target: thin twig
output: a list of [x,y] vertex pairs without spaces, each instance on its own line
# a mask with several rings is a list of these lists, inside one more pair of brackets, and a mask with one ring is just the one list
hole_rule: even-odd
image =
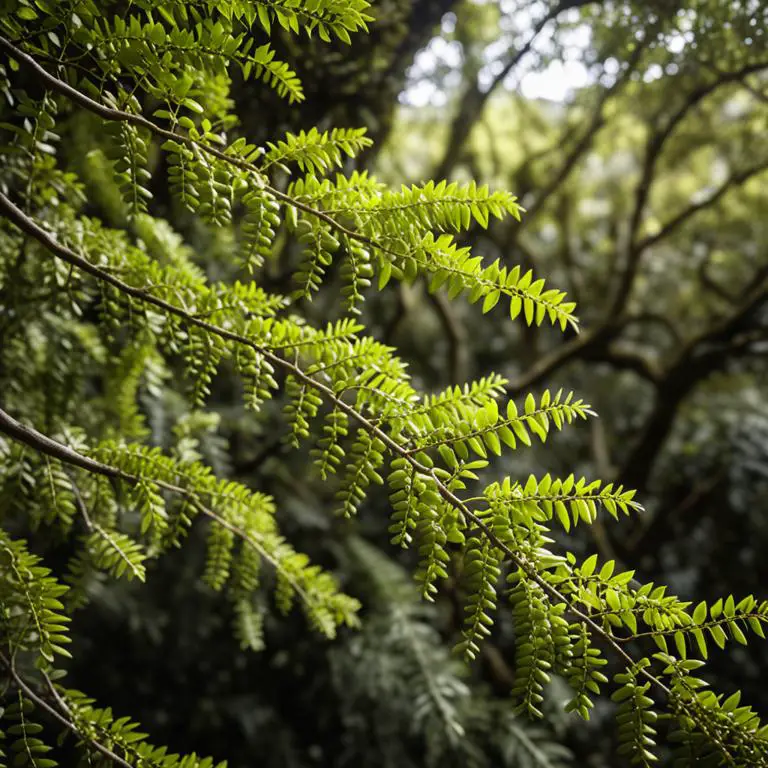
[[[102,475],[112,479],[118,479],[134,485],[141,481],[140,477],[82,455],[32,428],[24,427],[20,434],[16,428],[20,424],[0,408],[0,431],[5,433],[44,454],[52,456],[72,465],[84,468],[93,473]],[[152,479],[158,487],[186,498],[194,505],[199,512],[236,535],[253,548],[278,571],[282,573],[277,560],[256,540],[245,531],[226,520],[203,503],[198,494],[191,490],[159,479]],[[288,574],[283,574],[294,590],[309,605],[313,604],[309,596],[297,581]],[[95,530],[105,538],[107,533],[99,526],[95,526]]]
[[88,510],[81,493],[74,479],[70,476],[69,478],[75,500],[76,506],[82,517],[89,532],[93,531],[94,527],[89,515]]
[[207,154],[255,176],[258,186],[286,204],[322,221],[341,234],[387,254],[400,257],[400,253],[389,249],[367,236],[346,228],[331,216],[267,184],[261,169],[251,163],[217,149],[202,141],[163,128],[141,115],[109,107],[89,97],[48,72],[31,56],[16,46],[4,37],[0,35],[0,48],[4,48],[13,58],[30,67],[46,85],[85,109],[108,121],[126,122],[144,128],[159,138],[181,143],[191,147],[195,147]]
[[[34,691],[19,675],[14,664],[0,651],[0,661],[7,669],[13,682],[22,693],[37,706],[51,716],[65,728],[90,745],[121,768],[134,768],[132,765],[92,737],[78,729],[77,725],[62,714]],[[68,708],[65,704],[65,711],[69,714]],[[57,700],[61,699],[57,696]]]

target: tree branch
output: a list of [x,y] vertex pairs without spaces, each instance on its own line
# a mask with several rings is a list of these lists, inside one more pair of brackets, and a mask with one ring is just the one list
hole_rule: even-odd
[[709,262],[708,255],[698,264],[697,273],[699,281],[704,288],[728,304],[733,304],[737,302],[737,297],[729,292],[722,286],[710,275],[708,270]]
[[[35,429],[23,426],[0,408],[0,431],[42,453],[57,458],[63,462],[112,479],[119,479],[134,485],[140,482],[140,476],[125,472],[116,467],[99,462],[74,451],[63,444],[52,439]],[[185,497],[205,516],[213,520],[240,538],[254,549],[278,571],[278,562],[251,536],[244,530],[231,523],[206,506],[195,491],[162,480],[152,479],[157,486],[172,493]],[[307,604],[311,604],[310,597],[294,579],[287,577],[295,591]]]
[[657,384],[661,377],[661,373],[653,362],[641,354],[625,348],[615,347],[610,347],[604,350],[597,349],[593,352],[587,351],[583,358],[587,360],[606,364],[616,369],[632,371],[653,384]]
[[472,83],[463,94],[457,114],[452,124],[449,138],[444,153],[433,174],[436,179],[447,178],[457,161],[461,150],[473,128],[481,116],[488,99],[526,54],[530,51],[539,35],[547,24],[563,12],[570,9],[585,6],[597,0],[561,0],[536,24],[525,44],[510,57],[485,91],[480,91],[476,82]]
[[625,70],[610,87],[603,90],[593,111],[592,118],[585,132],[573,148],[566,156],[563,162],[551,180],[541,190],[532,203],[527,206],[526,210],[527,214],[525,222],[520,222],[522,227],[534,217],[534,213],[538,212],[552,194],[558,190],[566,180],[580,159],[591,146],[595,137],[605,123],[604,109],[610,97],[616,93],[629,81],[629,77],[637,66],[651,37],[649,32],[641,42],[637,43],[628,62]]
[[59,460],[90,472],[103,475],[112,479],[119,479],[132,483],[136,481],[129,475],[115,468],[81,455],[68,447],[22,424],[8,414],[0,408],[0,430],[15,440],[43,453]]
[[607,316],[615,316],[623,311],[632,288],[642,254],[649,244],[637,237],[653,183],[656,169],[666,142],[686,115],[708,96],[723,85],[736,82],[748,74],[760,71],[768,67],[768,62],[760,62],[747,65],[736,71],[721,74],[716,80],[700,86],[689,93],[682,104],[666,121],[661,127],[649,136],[646,145],[640,180],[635,191],[634,202],[630,216],[623,268],[620,269],[617,288],[607,310]]
[[768,169],[768,160],[764,160],[757,164],[734,173],[730,176],[713,192],[701,201],[685,208],[661,226],[657,233],[647,236],[637,243],[636,248],[641,252],[659,242],[685,223],[690,218],[701,211],[714,206],[731,188],[743,185],[750,179]]
[[689,341],[658,383],[654,405],[639,437],[629,454],[619,474],[620,481],[641,492],[645,489],[655,462],[672,428],[678,407],[700,381],[722,366],[727,354],[742,353],[748,349],[748,345],[733,345],[736,338],[743,330],[748,319],[768,298],[768,269],[758,284],[748,291],[742,303],[729,315],[713,327],[703,332]]
[[[15,686],[32,702],[66,729],[91,746],[115,764],[124,768],[133,768],[132,765],[95,739],[78,729],[77,725],[52,706],[42,697],[37,694],[21,677],[18,673],[13,663],[0,651],[0,662],[7,670]],[[62,699],[61,703],[66,707]]]
[[524,374],[510,381],[506,391],[512,396],[528,390],[557,369],[592,349],[603,346],[616,333],[618,329],[606,324],[583,330],[579,335],[572,338],[535,362]]
[[306,204],[267,184],[260,169],[255,165],[184,134],[179,134],[163,128],[141,115],[114,109],[94,100],[48,72],[31,56],[0,35],[0,47],[14,58],[32,69],[38,78],[52,90],[63,95],[74,103],[108,121],[125,122],[142,127],[157,137],[197,148],[208,155],[253,175],[258,186],[266,190],[278,200],[325,223],[338,233],[377,250],[398,257],[402,254],[386,248],[371,238],[345,227],[331,216],[323,211]]

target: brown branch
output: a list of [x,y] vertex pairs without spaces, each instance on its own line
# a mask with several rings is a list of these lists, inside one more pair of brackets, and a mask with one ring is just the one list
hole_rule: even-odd
[[716,296],[720,299],[728,304],[733,304],[737,302],[737,296],[730,293],[711,276],[708,269],[709,265],[709,259],[707,255],[699,264],[697,270],[697,275],[703,288]]
[[632,371],[648,381],[655,384],[659,382],[661,374],[656,365],[649,359],[641,354],[628,349],[616,347],[610,347],[604,350],[596,350],[591,354],[588,350],[583,359],[606,364],[616,369]]
[[[75,723],[48,703],[45,699],[37,694],[21,677],[18,673],[13,663],[0,651],[0,662],[7,670],[15,686],[30,700],[39,708],[44,711],[66,729],[91,746],[115,764],[124,768],[133,768],[130,763],[120,757],[111,750],[86,733],[80,731]],[[59,706],[64,705],[65,712],[67,712],[66,704],[57,695],[57,700],[62,702]]]
[[433,175],[437,179],[447,178],[457,161],[464,143],[482,114],[488,100],[492,94],[531,49],[539,35],[547,24],[563,12],[572,8],[579,8],[596,0],[562,0],[536,24],[525,44],[512,55],[485,91],[480,91],[476,82],[472,83],[465,91],[462,96],[458,111],[451,127],[451,132],[443,156],[437,166]]
[[75,500],[76,507],[80,513],[89,532],[93,531],[94,527],[92,522],[86,505],[78,486],[73,478],[69,476],[70,483]]
[[557,369],[594,348],[601,347],[617,332],[616,328],[605,324],[584,330],[579,334],[541,358],[537,361],[522,375],[511,381],[507,388],[507,392],[511,395],[519,394],[530,389]]
[[634,201],[630,218],[623,267],[620,268],[617,288],[607,310],[607,316],[616,316],[624,310],[638,269],[642,254],[649,244],[642,240],[638,240],[638,234],[654,180],[656,169],[666,143],[682,120],[704,99],[722,86],[736,82],[748,74],[760,71],[768,67],[767,61],[747,65],[736,71],[721,74],[716,80],[700,86],[689,93],[682,104],[664,123],[661,127],[649,136],[646,145],[640,179],[635,190]]
[[724,318],[713,327],[701,333],[689,342],[689,350],[693,351],[698,347],[731,341],[733,337],[743,329],[743,325],[747,318],[757,310],[768,298],[768,263],[759,269],[744,288],[742,293],[744,297],[742,303],[729,315]]
[[435,310],[448,337],[450,384],[460,384],[466,380],[466,372],[468,360],[467,339],[466,327],[456,315],[450,302],[442,292],[427,292],[428,298]]
[[157,137],[186,145],[197,149],[228,164],[254,175],[259,186],[284,203],[325,223],[333,229],[343,235],[385,253],[399,257],[401,254],[386,248],[367,236],[346,228],[327,213],[302,202],[267,184],[260,169],[253,164],[183,134],[178,134],[163,128],[139,114],[135,114],[112,108],[92,99],[48,72],[31,56],[0,35],[0,47],[17,60],[31,68],[38,77],[51,89],[61,94],[76,104],[108,121],[125,122],[144,128]]
[[[604,111],[608,100],[624,86],[629,80],[648,44],[653,36],[649,31],[642,41],[637,43],[624,71],[609,88],[603,89],[596,105],[589,125],[582,136],[565,158],[563,162],[553,177],[549,182],[526,208],[527,214],[525,221],[530,221],[546,202],[567,179],[574,167],[591,146],[595,137],[605,123]],[[523,221],[521,227],[526,226]]]
[[619,480],[641,493],[645,488],[656,460],[674,424],[675,416],[680,405],[699,382],[721,367],[728,354],[739,354],[749,349],[749,344],[744,345],[739,342],[747,320],[768,298],[768,268],[758,284],[747,293],[742,303],[730,314],[714,326],[691,339],[658,382],[654,404],[641,433],[631,450],[619,474]]
[[[738,81],[739,86],[748,92],[757,100],[764,104],[768,104],[768,93],[764,92],[753,86],[748,82],[745,76]],[[723,71],[713,63],[700,59],[701,63],[708,69],[715,74],[719,76],[723,75]]]
[[[125,472],[113,466],[96,461],[78,453],[32,428],[22,426],[4,411],[0,408],[0,431],[42,453],[56,458],[66,463],[112,479],[119,479],[134,485],[141,481],[140,476]],[[277,561],[252,537],[244,530],[239,528],[222,517],[205,505],[195,491],[158,479],[152,479],[158,487],[186,498],[205,516],[213,520],[240,538],[259,552],[262,557],[274,567],[279,570]],[[287,577],[297,594],[310,604],[309,596],[294,579]]]
[[[15,440],[66,463],[94,473],[100,474],[110,478],[133,482],[131,476],[115,468],[81,455],[68,447],[22,424],[8,414],[0,408],[0,430]],[[0,199],[0,209],[3,201]],[[0,198],[4,196],[0,192]]]
[[734,173],[730,176],[713,192],[701,201],[685,208],[672,218],[662,225],[657,233],[647,236],[637,243],[636,247],[639,252],[651,247],[666,237],[696,214],[715,205],[733,187],[742,186],[750,179],[768,169],[768,160],[764,160],[758,164]]

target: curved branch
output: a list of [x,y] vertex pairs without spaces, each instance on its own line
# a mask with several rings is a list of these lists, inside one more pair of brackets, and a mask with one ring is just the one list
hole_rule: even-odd
[[457,114],[451,126],[451,132],[443,156],[437,166],[433,175],[437,179],[447,178],[454,166],[465,142],[480,117],[489,98],[525,55],[530,51],[539,35],[547,24],[565,11],[590,4],[597,0],[560,0],[536,25],[523,46],[512,55],[485,91],[480,91],[475,82],[466,90],[462,97]]
[[651,247],[680,227],[689,219],[701,211],[714,206],[730,189],[743,185],[750,179],[768,169],[768,158],[755,165],[732,174],[713,192],[701,201],[685,208],[676,215],[663,224],[657,233],[645,237],[637,243],[636,248],[641,252]]
[[[65,463],[111,479],[120,479],[135,486],[142,479],[137,475],[125,472],[116,467],[93,460],[48,437],[35,429],[23,426],[0,408],[0,431],[45,455],[54,457]],[[255,550],[278,571],[278,562],[265,550],[263,546],[244,530],[231,523],[206,506],[194,491],[162,480],[152,480],[158,487],[188,499],[200,513],[209,518],[241,539]],[[307,604],[311,604],[310,595],[293,579],[286,575],[293,589]]]
[[[135,479],[118,469],[79,454],[68,447],[22,424],[8,414],[0,408],[0,431],[6,434],[16,441],[71,465],[76,466],[89,472],[103,475],[112,479],[119,479],[135,484]],[[0,207],[2,207],[2,200],[0,200]]]
[[[636,45],[621,77],[617,78],[611,86],[603,90],[593,110],[593,115],[589,125],[582,136],[573,148],[566,156],[562,164],[553,177],[526,208],[527,214],[525,221],[530,221],[533,216],[558,189],[566,180],[578,162],[591,146],[596,135],[605,124],[604,110],[609,99],[616,93],[629,81],[629,77],[638,64],[652,35],[647,33],[643,40]],[[526,226],[524,221],[520,226]]]
[[132,124],[143,128],[159,138],[185,144],[253,175],[257,184],[283,203],[322,221],[337,232],[356,241],[390,255],[399,256],[400,254],[384,247],[373,239],[345,227],[330,215],[298,200],[267,184],[259,168],[248,162],[186,135],[164,129],[142,115],[127,112],[109,107],[89,97],[48,72],[31,56],[0,35],[0,49],[4,49],[10,55],[33,70],[36,76],[52,90],[58,92],[74,103],[105,120]]
[[657,166],[666,143],[685,116],[708,96],[721,87],[728,84],[738,82],[747,75],[768,68],[768,62],[751,63],[733,72],[723,73],[715,80],[699,87],[690,92],[682,104],[666,121],[661,127],[649,136],[646,145],[640,180],[635,190],[634,201],[630,218],[623,266],[620,270],[617,288],[606,312],[610,316],[619,314],[624,308],[632,288],[643,252],[649,245],[643,240],[638,240],[638,234],[654,180]]
[[759,283],[748,291],[744,300],[733,312],[716,325],[693,338],[686,346],[658,383],[654,405],[639,438],[631,450],[619,474],[621,481],[641,492],[646,487],[657,458],[674,424],[676,412],[683,401],[698,384],[721,366],[727,354],[742,354],[749,349],[749,344],[744,344],[741,338],[744,323],[768,298],[768,267]]
[[585,330],[540,359],[535,363],[521,376],[511,381],[506,390],[511,396],[527,390],[534,386],[554,371],[588,351],[602,346],[619,330],[608,323]]
[[[53,255],[81,269],[133,297],[183,319],[189,324],[225,339],[250,347],[315,390],[356,422],[370,434],[378,438],[391,453],[406,460],[418,474],[429,478],[442,498],[461,513],[496,547],[502,552],[552,599],[565,605],[569,613],[607,643],[624,662],[632,666],[635,660],[608,631],[546,579],[528,559],[499,538],[489,526],[487,521],[478,515],[442,481],[434,469],[424,464],[386,432],[374,424],[354,407],[338,397],[332,389],[305,372],[295,364],[260,346],[248,338],[195,317],[184,310],[154,296],[146,291],[135,288],[97,267],[57,242],[44,230],[0,193],[0,207],[12,221],[51,251]],[[250,536],[203,506],[192,491],[167,483],[156,481],[160,487],[192,498],[202,513],[210,517],[260,550],[271,563],[270,558]],[[55,442],[31,429],[26,435],[42,453],[56,452],[56,456],[67,462],[75,457],[53,445]],[[642,675],[667,696],[672,694],[665,683],[647,669],[642,669]],[[91,470],[101,474],[111,470],[98,464]],[[80,463],[88,460],[78,454]],[[702,723],[703,732],[707,733],[706,724]]]
[[107,747],[85,733],[81,732],[77,727],[76,723],[72,722],[66,715],[61,713],[33,690],[21,677],[18,673],[13,662],[0,651],[0,662],[6,669],[13,683],[19,691],[43,711],[44,711],[66,729],[90,745],[113,763],[124,768],[133,768],[130,763],[120,757]]
[[600,363],[604,363],[618,370],[626,370],[631,371],[655,385],[660,381],[661,373],[651,360],[637,352],[620,347],[610,347],[604,350],[597,350],[592,354],[584,354],[584,359]]

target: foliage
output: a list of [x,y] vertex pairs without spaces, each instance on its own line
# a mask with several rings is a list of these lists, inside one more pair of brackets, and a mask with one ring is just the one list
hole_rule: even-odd
[[[88,2],[53,4],[6,2],[2,17],[3,149],[0,268],[3,311],[1,455],[3,664],[7,672],[12,764],[53,767],[51,732],[68,732],[83,764],[104,759],[120,765],[213,766],[213,761],[151,745],[132,722],[62,684],[72,613],[87,602],[98,579],[150,580],[155,567],[206,525],[202,583],[227,597],[239,646],[260,651],[267,598],[285,615],[298,603],[312,628],[328,638],[358,623],[359,601],[343,592],[336,577],[290,544],[279,526],[273,497],[215,471],[203,454],[207,404],[225,372],[239,381],[244,408],[265,419],[278,397],[283,435],[332,490],[342,516],[353,517],[374,485],[387,487],[392,543],[417,550],[416,578],[427,601],[455,579],[463,593],[464,629],[457,648],[468,660],[478,655],[496,617],[502,580],[516,633],[514,712],[541,718],[545,688],[556,675],[573,688],[566,709],[588,719],[596,697],[611,694],[621,704],[617,718],[622,751],[641,764],[655,760],[656,710],[663,712],[684,759],[750,767],[768,763],[768,729],[737,697],[719,697],[693,674],[707,658],[709,644],[742,643],[768,619],[768,603],[748,597],[692,606],[651,583],[639,584],[613,561],[561,552],[553,529],[596,524],[603,509],[614,518],[642,510],[623,484],[580,478],[481,481],[492,456],[519,450],[594,413],[582,400],[558,390],[500,402],[507,381],[498,375],[424,394],[392,347],[367,334],[361,315],[372,284],[428,282],[430,292],[453,299],[462,294],[488,314],[504,297],[509,318],[577,334],[575,304],[528,269],[483,259],[456,239],[463,233],[522,216],[516,197],[475,183],[431,182],[392,189],[365,172],[343,173],[344,160],[369,146],[361,129],[291,132],[259,148],[240,135],[229,94],[232,76],[257,79],[292,103],[304,96],[298,78],[268,44],[255,48],[253,29],[347,41],[370,22],[368,2],[140,3],[124,16]],[[395,599],[381,631],[397,652],[417,724],[436,721],[455,750],[473,751],[458,705],[467,692],[449,661],[425,651],[438,637]],[[173,203],[226,240],[224,280],[213,279],[153,206],[153,186],[165,165]],[[79,123],[98,137],[89,161],[114,195],[115,226],[94,217],[88,183],[59,161],[61,143]],[[179,420],[174,441],[162,446],[144,403],[185,391],[198,428]],[[513,759],[523,748],[535,764],[551,764],[565,754],[536,744],[535,732],[503,717],[497,750]],[[301,249],[289,298],[263,287],[284,240]],[[68,565],[55,572],[43,567],[24,541],[42,527],[67,555]],[[321,323],[311,323],[309,304],[331,280],[341,281],[340,300]],[[387,583],[382,564],[363,553],[368,577]],[[611,652],[625,669],[611,681],[600,672]],[[425,750],[435,764],[445,744],[433,735]],[[46,726],[27,719],[35,708]]]
[[[438,173],[511,186],[528,212],[519,224],[499,223],[470,233],[467,243],[495,258],[499,254],[552,278],[578,300],[583,333],[563,341],[552,334],[479,317],[461,308],[403,295],[408,314],[394,336],[416,363],[415,374],[456,379],[496,368],[510,380],[509,391],[515,395],[544,386],[584,391],[601,417],[584,430],[570,430],[545,447],[501,462],[500,470],[522,477],[544,465],[555,475],[573,470],[636,488],[647,512],[618,526],[596,524],[571,533],[568,546],[581,557],[598,550],[602,559],[633,565],[641,576],[715,602],[720,594],[747,593],[766,580],[761,551],[765,548],[764,433],[768,281],[765,229],[759,211],[765,203],[766,15],[760,4],[690,3],[672,5],[639,3],[629,4],[588,3],[579,10],[558,12],[558,4],[539,4],[527,15],[520,4],[462,4],[414,70],[417,81],[404,97],[421,105],[404,109],[379,168],[393,179]],[[739,687],[758,710],[766,711],[762,681],[768,662],[762,646],[726,653],[709,652],[710,679],[730,694]],[[612,713],[597,708],[591,728],[572,728],[569,742],[585,764],[613,765],[617,743],[607,728]],[[513,653],[512,633],[493,642],[504,655]],[[429,339],[414,337],[415,328],[429,328]],[[435,106],[421,106],[431,87]],[[610,660],[605,675],[621,673]]]

